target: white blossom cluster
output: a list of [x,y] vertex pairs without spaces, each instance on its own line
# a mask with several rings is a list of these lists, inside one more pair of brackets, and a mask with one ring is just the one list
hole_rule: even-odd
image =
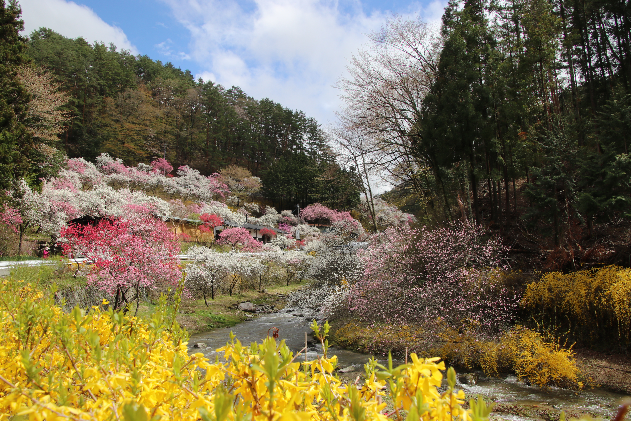
[[334,314],[344,308],[344,303],[350,287],[341,285],[321,285],[316,287],[312,287],[295,291],[288,297],[287,303],[287,307],[299,311],[308,318],[314,318],[320,321],[328,319]]
[[72,159],[68,161],[68,169],[62,170],[57,178],[62,179],[78,179],[80,184],[75,187],[82,185],[95,185],[104,184],[122,187],[147,190],[159,188],[169,194],[192,200],[211,201],[224,196],[228,191],[227,186],[220,182],[216,174],[208,177],[204,176],[198,171],[187,166],[183,166],[178,169],[176,177],[168,177],[158,171],[154,171],[150,165],[140,164],[136,167],[126,167],[120,159],[115,159],[103,152],[96,160],[96,165],[81,158]]
[[210,288],[215,288],[217,292],[221,292],[225,293],[231,287],[230,283],[234,281],[235,275],[242,279],[261,276],[266,269],[259,257],[243,253],[232,252],[224,253],[219,253],[205,247],[196,246],[189,249],[188,253],[193,262],[186,267],[186,285],[189,290],[207,290]]
[[289,239],[286,235],[279,234],[266,245],[277,251],[293,247],[296,243],[296,239]]
[[297,238],[299,233],[300,240],[305,242],[307,244],[312,241],[320,238],[321,234],[320,230],[316,227],[305,224],[299,224],[291,228],[291,233],[295,239]]
[[318,252],[305,273],[305,277],[313,281],[315,285],[341,285],[346,283],[353,284],[360,280],[363,273],[364,267],[362,261],[358,258],[356,250],[334,247],[326,247]]
[[260,208],[258,204],[257,203],[249,202],[248,203],[244,203],[243,207],[250,215],[257,214],[260,212]]
[[[395,206],[389,204],[378,196],[373,199],[374,208],[377,224],[381,228],[403,226],[415,222],[416,218],[412,215],[401,211]],[[369,204],[362,196],[362,201],[360,205],[360,211],[363,218],[372,221],[372,216],[369,208]]]
[[221,196],[222,198],[227,191],[227,186],[221,186],[217,180],[211,176],[207,177],[203,176],[200,172],[187,166],[183,166],[178,169],[177,173],[178,177],[169,178],[165,177],[161,179],[163,183],[162,187],[166,192],[188,198],[204,201],[211,201]]
[[219,202],[213,201],[209,203],[203,203],[199,209],[199,214],[213,214],[218,216],[224,221],[228,221],[238,225],[242,225],[246,223],[246,217],[243,213],[237,212],[233,212],[226,204]]
[[269,227],[275,227],[279,220],[280,215],[278,213],[275,208],[268,206],[265,210],[265,214],[258,218],[250,218],[248,222],[259,225]]
[[170,204],[159,198],[148,195],[141,191],[132,191],[126,188],[116,190],[107,184],[100,184],[89,190],[73,189],[70,185],[65,188],[58,188],[53,182],[44,182],[41,193],[34,191],[24,182],[20,183],[19,190],[13,194],[21,196],[21,210],[23,215],[31,224],[40,226],[43,232],[56,236],[69,220],[88,215],[94,217],[128,217],[135,212],[150,213],[164,220],[171,215]]

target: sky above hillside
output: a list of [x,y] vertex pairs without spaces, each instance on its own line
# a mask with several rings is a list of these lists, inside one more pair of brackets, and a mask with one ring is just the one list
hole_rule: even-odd
[[378,31],[386,21],[396,15],[411,19],[418,18],[438,26],[446,0],[403,1],[399,0],[118,0],[18,0],[22,8],[26,35],[41,27],[47,27],[69,38],[83,37],[88,42],[100,41],[164,62],[170,62],[184,70],[189,69],[196,78],[213,81],[227,87],[238,86],[255,99],[269,98],[288,108],[302,110],[325,126],[335,123],[335,113],[340,107],[336,83],[343,74],[350,57],[368,43],[367,34]]

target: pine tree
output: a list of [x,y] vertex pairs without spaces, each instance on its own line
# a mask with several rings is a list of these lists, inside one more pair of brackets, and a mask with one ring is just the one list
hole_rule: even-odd
[[[465,185],[463,196],[473,198],[471,210],[475,219],[480,220],[477,188],[479,178],[478,169],[488,160],[488,156],[493,130],[490,118],[491,94],[486,81],[489,61],[495,45],[487,25],[482,2],[478,0],[469,0],[464,2],[464,8],[460,11],[457,2],[451,1],[444,14],[442,32],[445,40],[438,66],[438,73],[429,93],[425,98],[423,117],[421,124],[422,138],[420,147],[432,150],[427,155],[433,156],[435,167],[456,168],[464,173]],[[435,168],[437,178],[442,178],[439,169]]]
[[20,82],[18,76],[18,68],[28,61],[24,54],[25,46],[25,40],[18,34],[23,27],[23,22],[19,19],[21,11],[15,0],[10,0],[8,4],[4,0],[0,0],[0,188],[4,189],[10,186],[12,181],[25,175],[28,169],[28,154],[32,146],[31,138],[26,129],[24,122],[27,117],[27,109],[29,98],[27,90]]

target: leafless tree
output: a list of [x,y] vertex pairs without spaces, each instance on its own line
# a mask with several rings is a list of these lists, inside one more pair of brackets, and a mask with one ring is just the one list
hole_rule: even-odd
[[[350,154],[349,159],[356,161],[359,172],[366,161],[364,169],[374,171],[378,168],[392,182],[397,183],[414,176],[425,164],[415,147],[419,134],[417,129],[421,114],[423,100],[431,85],[436,73],[441,44],[438,30],[419,20],[406,20],[399,17],[390,20],[380,31],[370,35],[370,45],[353,56],[348,67],[348,75],[337,83],[346,107],[338,114],[339,122],[336,136],[344,153]],[[362,173],[363,178],[369,177]]]

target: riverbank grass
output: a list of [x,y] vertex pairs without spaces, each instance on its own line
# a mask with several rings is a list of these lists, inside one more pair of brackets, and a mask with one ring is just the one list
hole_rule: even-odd
[[[178,314],[176,318],[177,322],[191,334],[199,333],[225,327],[231,327],[237,324],[255,317],[255,313],[250,313],[239,310],[238,305],[244,302],[250,302],[258,306],[265,306],[272,310],[279,310],[285,307],[287,296],[292,292],[303,287],[305,283],[298,283],[287,285],[270,285],[263,293],[255,290],[245,290],[231,295],[218,295],[213,299],[207,299],[208,307],[202,298],[197,299],[189,297],[183,297]],[[142,300],[137,314],[142,318],[149,318],[155,306]]]
[[[250,302],[258,306],[265,306],[272,310],[281,310],[285,305],[286,297],[292,292],[307,285],[304,281],[300,283],[293,283],[288,286],[282,283],[267,285],[264,293],[254,290],[244,289],[231,295],[219,294],[213,299],[207,299],[208,307],[204,302],[203,298],[192,297],[184,293],[176,320],[191,334],[198,333],[224,327],[230,327],[253,317],[253,313],[247,313],[238,309],[238,304],[244,302]],[[16,265],[7,278],[30,284],[37,289],[47,295],[63,292],[78,291],[87,291],[88,284],[85,276],[75,276],[77,269],[77,264],[69,264],[67,259],[56,257],[46,261],[51,265],[31,266]],[[156,311],[160,295],[169,291],[156,289],[150,291],[147,297],[140,300],[140,305],[136,311],[137,302],[133,301],[129,309],[131,315],[137,314],[140,318],[150,321],[152,314]],[[76,305],[87,309],[94,303],[101,302],[103,298],[108,298],[104,292],[100,297],[100,291],[92,287],[87,294],[91,297],[85,297],[81,294],[82,299],[78,302],[68,301],[66,307],[70,309]],[[65,297],[78,294],[61,294]]]

